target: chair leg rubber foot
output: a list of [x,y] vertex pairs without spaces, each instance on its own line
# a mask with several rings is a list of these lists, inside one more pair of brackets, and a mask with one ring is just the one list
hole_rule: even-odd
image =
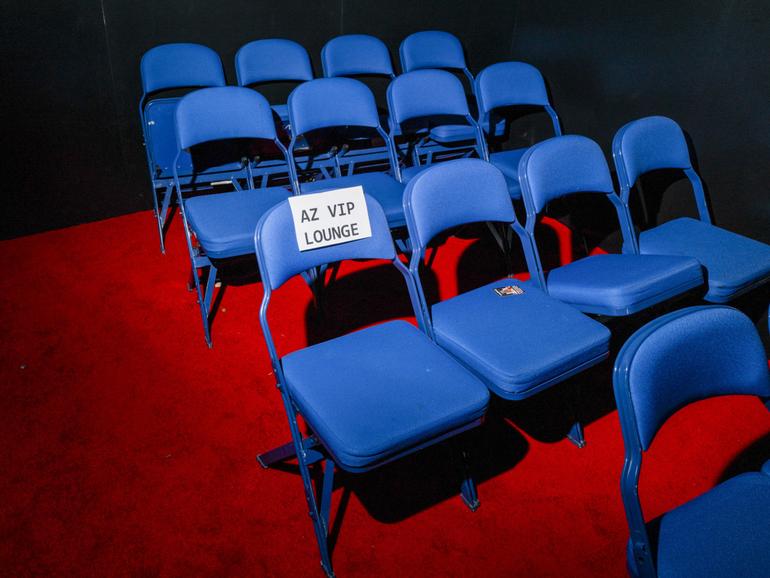
[[321,561],[321,566],[327,578],[336,578],[333,570],[332,569],[327,567]]
[[583,432],[582,425],[576,422],[572,427],[568,433],[567,437],[576,447],[581,448],[585,447],[586,444]]
[[481,502],[477,499],[476,499],[472,501],[468,499],[464,496],[461,496],[463,501],[467,507],[472,511],[470,512],[475,512],[479,507]]
[[262,460],[262,456],[261,455],[257,455],[256,460],[260,466],[264,469],[268,469],[268,465]]

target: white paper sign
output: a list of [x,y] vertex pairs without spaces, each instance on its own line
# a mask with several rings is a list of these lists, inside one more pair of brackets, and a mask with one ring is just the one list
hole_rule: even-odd
[[361,186],[351,187],[289,197],[289,202],[292,214],[297,242],[300,252],[371,237],[371,227],[363,189]]

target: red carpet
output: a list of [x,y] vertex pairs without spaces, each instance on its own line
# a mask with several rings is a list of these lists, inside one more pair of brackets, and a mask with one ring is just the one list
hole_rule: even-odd
[[[213,327],[214,350],[205,348],[195,297],[184,288],[189,266],[178,219],[172,224],[166,257],[159,254],[151,214],[143,213],[1,243],[6,272],[1,281],[0,383],[2,387],[0,481],[0,563],[5,576],[322,576],[299,477],[292,465],[263,471],[254,456],[290,438],[256,317],[262,287],[247,278],[228,287]],[[339,476],[334,502],[345,514],[336,523],[333,559],[338,576],[624,576],[626,527],[619,494],[622,443],[610,385],[608,362],[562,387],[524,404],[496,404],[484,428],[470,436],[478,471],[481,509],[471,514],[457,496],[456,474],[444,445],[365,476]],[[677,414],[662,432],[645,462],[641,490],[647,515],[653,516],[770,456],[770,415],[756,399],[732,397],[699,403]],[[332,333],[410,313],[405,291],[396,272],[379,265],[346,266],[331,293]],[[487,240],[451,239],[438,253],[428,291],[445,297],[503,272],[498,254]],[[284,352],[323,336],[303,282],[295,280],[276,295],[272,314],[274,334]],[[581,451],[562,438],[569,422],[563,399],[580,382],[588,445]]]

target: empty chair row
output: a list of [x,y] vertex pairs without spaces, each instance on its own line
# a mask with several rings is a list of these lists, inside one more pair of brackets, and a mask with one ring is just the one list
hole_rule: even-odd
[[[196,44],[167,44],[150,49],[142,58],[141,71],[143,94],[140,100],[140,114],[153,190],[153,199],[163,251],[164,245],[163,229],[171,200],[171,164],[175,158],[176,148],[171,120],[178,97],[161,97],[164,92],[181,88],[223,86],[226,82],[219,56],[212,49]],[[300,45],[287,39],[266,39],[252,42],[241,48],[236,55],[236,74],[239,85],[255,87],[275,81],[304,82],[313,78],[312,68],[306,50]],[[324,71],[326,77],[359,76],[380,76],[395,78],[387,47],[377,38],[365,35],[346,35],[330,40],[321,52]],[[425,31],[413,34],[403,41],[400,51],[404,72],[437,68],[462,72],[469,82],[470,91],[479,91],[466,64],[462,47],[458,39],[449,33],[438,31]],[[399,147],[405,162],[430,164],[437,153],[446,152],[468,151],[476,137],[475,128],[466,124],[428,126],[417,142]],[[351,147],[344,159],[340,156],[336,160],[348,163],[353,171],[353,163],[387,159],[387,151],[381,147],[361,146],[367,139],[357,139],[356,146]],[[272,106],[286,127],[290,129],[287,104],[278,103]],[[530,104],[531,94],[546,92],[540,76],[540,88],[516,87],[527,95],[521,104]],[[220,166],[214,164],[198,175],[208,174],[213,182],[221,178]],[[179,161],[183,176],[192,172],[191,160],[184,154]],[[480,112],[481,123],[488,132],[491,107]],[[497,119],[493,129],[494,136],[504,131],[505,121]],[[492,160],[511,167],[511,160],[495,156]],[[509,170],[514,180],[512,195],[518,196],[514,170]],[[539,72],[532,68],[536,83]],[[394,133],[400,135],[400,126],[395,126]],[[482,83],[483,72],[476,83]]]
[[[367,471],[478,426],[488,403],[489,392],[511,401],[530,397],[608,358],[610,330],[572,306],[557,299],[537,282],[506,278],[429,306],[422,288],[421,274],[427,245],[439,234],[456,226],[488,221],[502,222],[511,227],[525,245],[533,243],[526,230],[517,225],[502,173],[489,164],[477,159],[460,159],[429,168],[410,181],[404,193],[405,214],[413,249],[408,270],[397,256],[384,212],[373,198],[366,197],[372,237],[303,252],[295,241],[293,218],[286,200],[268,210],[256,227],[255,249],[265,289],[259,317],[289,421],[292,442],[259,456],[264,467],[289,458],[297,458],[324,570],[333,576],[328,540],[331,498],[335,468],[351,472]],[[267,316],[273,294],[292,276],[346,259],[382,259],[390,261],[404,277],[420,330],[403,321],[388,321],[278,357]],[[683,392],[678,387],[690,372],[680,366],[659,365],[658,357],[648,355],[639,371],[617,370],[616,390],[620,400],[630,372],[638,399],[650,399],[643,413],[630,403],[620,410],[626,432],[629,411],[638,411],[643,450],[647,448],[656,427],[684,401],[695,400],[704,384],[691,377],[691,389]],[[734,392],[768,396],[770,389],[762,346],[745,317],[727,334],[732,344],[748,348],[745,357],[721,356],[714,333],[725,331],[725,320],[695,338],[696,352],[687,352],[688,369],[694,362],[700,376],[713,375],[703,369],[700,353],[708,349],[708,359],[728,381],[731,368],[751,372],[746,379],[735,378],[733,386],[701,390],[712,394]],[[755,530],[770,506],[770,480],[760,477],[762,496],[741,499],[741,503],[764,509],[749,513]],[[559,184],[538,182],[538,171],[525,166],[525,196],[534,190],[540,199],[557,193]],[[744,567],[761,569],[766,556],[761,535],[756,535],[740,550],[750,556]],[[649,543],[640,539],[637,526],[633,525],[631,562],[649,569]],[[666,359],[679,361],[687,346],[687,329],[671,328],[673,340]],[[479,505],[473,478],[467,475],[461,482],[461,495],[472,511]],[[546,143],[565,142],[564,152],[587,156],[591,141],[571,142],[564,137]],[[650,370],[672,390],[659,398],[647,383]],[[315,494],[309,466],[323,460],[323,477]],[[545,158],[554,151],[544,145],[533,148],[534,163]],[[578,422],[568,436],[580,446],[584,442]],[[310,429],[305,436],[297,426],[298,413]],[[637,461],[638,444],[628,446],[630,459]],[[676,544],[666,544],[669,559],[677,556]],[[738,498],[744,482],[727,491]],[[621,355],[619,363],[630,364],[633,354]],[[689,513],[676,519],[694,518]],[[495,289],[513,289],[506,294]],[[667,537],[677,530],[666,529]]]

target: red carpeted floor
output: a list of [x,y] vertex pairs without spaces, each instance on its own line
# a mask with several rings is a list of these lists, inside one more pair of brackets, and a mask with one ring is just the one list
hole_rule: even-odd
[[[290,439],[256,317],[262,287],[250,276],[251,262],[242,263],[230,276],[213,328],[214,350],[205,347],[194,295],[185,291],[188,262],[178,219],[170,229],[168,255],[159,254],[151,214],[142,213],[1,243],[6,272],[0,281],[0,385],[2,389],[0,469],[0,574],[13,576],[322,576],[299,477],[292,464],[265,471],[254,460],[256,454]],[[478,472],[481,509],[471,514],[457,496],[457,472],[444,445],[361,477],[340,474],[333,507],[342,511],[335,522],[333,559],[338,576],[623,576],[626,528],[618,487],[623,447],[611,392],[609,362],[525,404],[495,403],[485,427],[467,437]],[[641,491],[648,516],[653,516],[770,457],[770,415],[756,399],[731,397],[699,403],[677,414],[656,441],[645,463]],[[330,293],[330,319],[322,328],[302,281],[293,281],[275,296],[272,319],[275,335],[285,352],[322,337],[392,317],[409,317],[409,303],[397,272],[377,263],[347,265]],[[451,238],[438,253],[427,283],[432,298],[448,296],[476,285],[503,271],[499,256],[487,239]],[[580,384],[588,445],[580,450],[563,439],[570,420],[567,399]],[[551,254],[558,256],[556,239],[569,242],[567,230],[556,227]],[[622,336],[645,318],[616,328]]]

